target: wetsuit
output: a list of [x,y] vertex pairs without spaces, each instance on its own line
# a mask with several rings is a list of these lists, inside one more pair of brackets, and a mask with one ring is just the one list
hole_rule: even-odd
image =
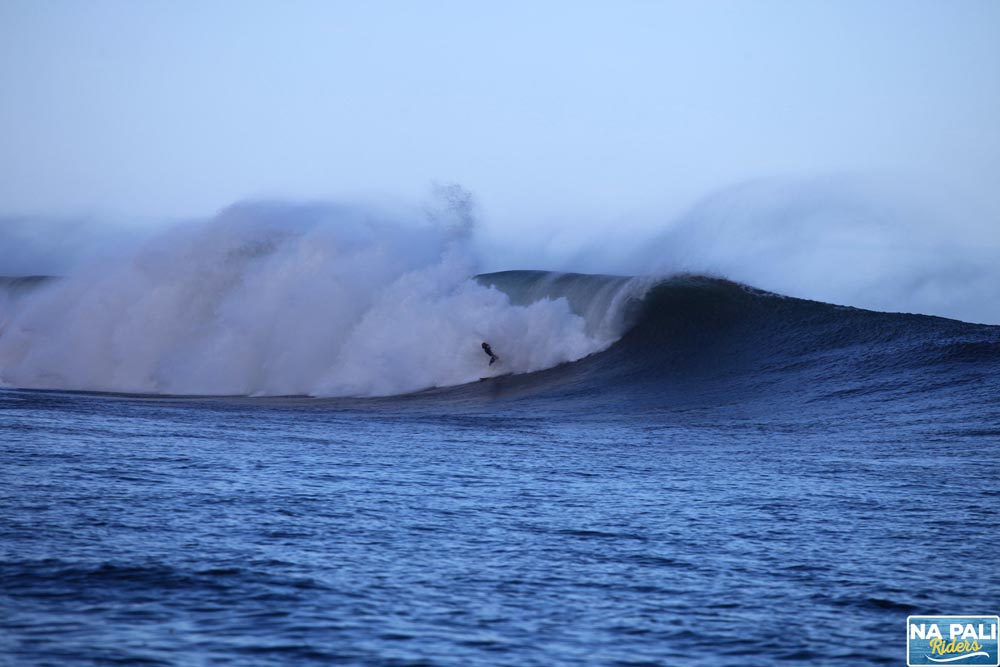
[[494,354],[489,344],[483,341],[482,346],[484,351],[490,358],[489,365],[492,365],[498,358],[498,356]]

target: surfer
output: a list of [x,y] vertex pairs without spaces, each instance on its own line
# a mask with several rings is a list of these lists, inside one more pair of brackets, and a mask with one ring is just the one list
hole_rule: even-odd
[[493,353],[491,347],[485,340],[482,344],[482,348],[486,354],[490,357],[489,365],[491,365],[498,360],[498,356]]

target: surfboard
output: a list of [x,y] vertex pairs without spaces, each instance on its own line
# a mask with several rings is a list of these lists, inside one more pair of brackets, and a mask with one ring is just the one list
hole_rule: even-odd
[[509,376],[513,374],[512,372],[506,372],[508,373],[503,373],[491,376],[480,377],[480,382],[492,379],[501,378]]

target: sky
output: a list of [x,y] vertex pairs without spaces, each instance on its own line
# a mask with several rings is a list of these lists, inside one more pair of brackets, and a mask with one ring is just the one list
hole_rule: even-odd
[[0,9],[0,214],[101,216],[141,220],[207,215],[235,201],[250,198],[331,199],[356,196],[416,198],[434,182],[459,182],[475,194],[488,224],[528,230],[549,220],[608,225],[642,212],[690,204],[718,189],[759,178],[849,173],[944,176],[987,199],[1000,170],[1000,2],[986,1],[528,2],[210,2],[3,0]]
[[630,274],[710,273],[785,294],[882,310],[904,310],[1000,324],[1000,2],[993,0],[800,0],[424,2],[69,0],[0,0],[0,275],[65,274],[79,257],[93,257],[110,245],[131,245],[174,220],[209,220],[237,202],[359,204],[381,213],[433,209],[433,191],[457,183],[474,198],[477,271],[525,268]]

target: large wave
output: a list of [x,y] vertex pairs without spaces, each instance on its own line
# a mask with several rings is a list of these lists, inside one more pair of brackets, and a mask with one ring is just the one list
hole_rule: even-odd
[[[209,220],[182,225],[87,262],[74,261],[63,276],[0,278],[0,383],[17,387],[182,395],[236,395],[389,396],[471,383],[463,388],[428,392],[431,397],[526,395],[601,397],[611,392],[638,405],[647,400],[683,403],[706,391],[743,405],[763,395],[771,411],[779,394],[783,404],[807,391],[840,397],[873,388],[921,386],[936,374],[943,386],[962,387],[982,382],[1000,367],[1000,328],[923,316],[875,312],[774,295],[719,278],[685,273],[666,277],[635,277],[519,270],[480,274],[470,245],[473,222],[468,194],[454,188],[441,190],[442,203],[415,217],[354,206],[263,204],[237,204]],[[479,344],[489,340],[501,361],[491,368]],[[494,382],[474,382],[484,376],[511,376]]]
[[[402,220],[354,207],[259,204],[233,206],[211,220],[175,227],[118,256],[91,263],[64,277],[40,284],[8,281],[0,305],[0,381],[9,386],[160,394],[369,396],[396,394],[475,381],[486,374],[531,372],[578,359],[608,346],[621,332],[603,318],[595,325],[574,311],[567,299],[549,296],[513,303],[507,293],[474,278],[477,266],[467,246],[471,223],[467,199],[453,190],[447,204],[419,220]],[[501,359],[492,369],[479,345],[488,340]]]

